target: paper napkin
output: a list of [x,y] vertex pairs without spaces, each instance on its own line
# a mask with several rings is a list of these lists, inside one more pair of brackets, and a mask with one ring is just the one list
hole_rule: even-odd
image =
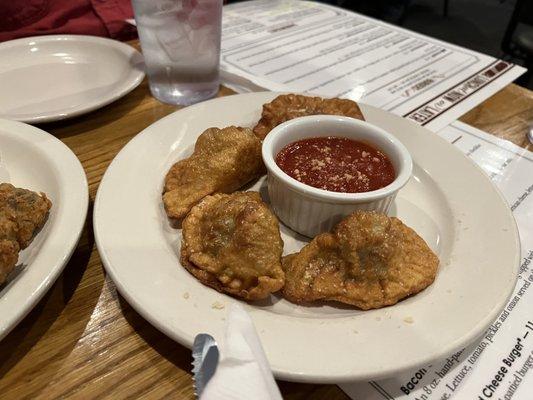
[[225,341],[219,346],[220,354],[220,361],[215,374],[211,379],[202,393],[201,400],[281,400],[282,398],[273,376],[258,336],[250,317],[243,307],[234,303],[230,308],[227,319]]

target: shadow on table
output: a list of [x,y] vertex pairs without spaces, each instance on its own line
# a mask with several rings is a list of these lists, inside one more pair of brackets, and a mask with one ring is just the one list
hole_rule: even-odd
[[192,358],[191,351],[173,340],[158,330],[154,327],[134,310],[120,294],[118,298],[122,313],[129,324],[143,340],[163,357],[170,362],[182,370],[190,374],[192,369]]
[[[29,352],[49,330],[63,312],[67,306],[77,306],[69,303],[80,283],[89,263],[91,252],[94,245],[94,237],[92,227],[92,203],[89,208],[82,236],[70,260],[57,280],[39,302],[11,333],[0,342],[0,379]],[[103,284],[103,279],[100,288],[91,288],[92,298],[88,299],[84,297],[84,308],[77,307],[81,312],[85,311],[85,315],[77,314],[78,318],[82,319],[82,323],[72,324],[69,328],[76,326],[79,332],[75,335],[69,336],[74,338],[65,345],[65,341],[61,341],[61,354],[68,355],[77,342],[91,316],[93,310],[97,303]],[[65,320],[64,324],[71,323]],[[89,299],[90,304],[86,304]]]

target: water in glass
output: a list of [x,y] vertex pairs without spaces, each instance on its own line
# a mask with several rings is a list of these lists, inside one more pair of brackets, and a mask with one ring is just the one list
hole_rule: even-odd
[[133,6],[151,91],[154,97],[165,103],[186,105],[195,103],[214,96],[218,92],[222,7],[222,0],[133,0]]

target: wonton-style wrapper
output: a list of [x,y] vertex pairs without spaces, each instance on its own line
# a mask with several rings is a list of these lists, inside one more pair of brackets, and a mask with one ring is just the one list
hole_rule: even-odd
[[205,198],[196,206],[191,211],[184,220],[182,225],[183,231],[181,251],[181,264],[193,275],[204,284],[222,292],[247,300],[256,300],[268,297],[270,293],[280,290],[284,283],[284,274],[280,264],[283,246],[277,219],[260,197],[257,192],[237,192],[232,194],[216,194]]
[[293,94],[277,96],[272,102],[264,104],[261,118],[253,129],[254,133],[259,139],[263,140],[270,131],[279,124],[298,117],[321,114],[346,116],[362,120],[364,120],[364,116],[356,102],[346,99],[333,98],[331,99]]
[[0,285],[4,282],[9,274],[14,268],[18,260],[18,255],[19,251],[27,247],[31,242],[35,234],[45,223],[52,204],[45,194],[15,187],[7,183],[0,183]]
[[168,218],[181,220],[203,197],[217,192],[230,193],[238,189],[264,173],[264,166],[261,155],[261,142],[255,137],[250,129],[232,126],[221,129],[210,128],[203,132],[196,141],[194,152],[190,157],[179,161],[172,166],[166,175],[163,196],[163,201]]
[[422,238],[396,218],[373,212],[358,211],[347,217],[338,224],[331,233],[323,233],[316,237],[298,253],[292,254],[283,259],[283,266],[286,277],[286,284],[283,290],[284,297],[293,302],[298,303],[320,300],[331,300],[353,305],[364,310],[379,308],[397,303],[399,300],[422,291],[434,281],[437,271],[439,260]]

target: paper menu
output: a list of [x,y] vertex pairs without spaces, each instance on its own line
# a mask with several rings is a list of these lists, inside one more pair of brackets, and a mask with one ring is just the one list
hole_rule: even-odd
[[325,96],[342,97],[359,100],[410,119],[435,131],[447,125],[515,79],[525,71],[522,67],[456,46],[342,9],[314,2],[291,0],[257,0],[224,6],[221,57],[221,67],[224,83],[240,92],[261,90],[307,92]]
[[509,303],[500,316],[491,326],[480,341],[451,355],[446,359],[396,377],[377,382],[346,384],[340,387],[352,398],[358,400],[406,399],[435,400],[455,398],[480,400],[499,399],[530,400],[533,395],[533,278],[533,153],[467,125],[457,121],[437,133],[459,148],[486,172],[508,201],[517,222],[521,238],[522,256],[517,285]]

